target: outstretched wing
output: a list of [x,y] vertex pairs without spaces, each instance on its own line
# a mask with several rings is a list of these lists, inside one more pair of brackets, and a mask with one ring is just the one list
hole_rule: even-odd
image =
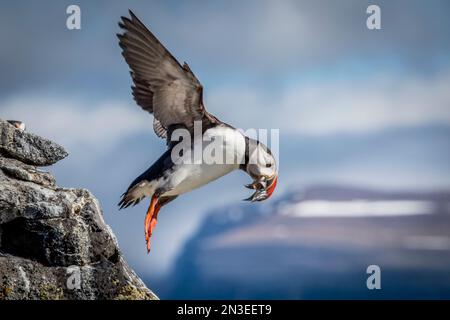
[[130,11],[131,18],[123,17],[119,25],[124,30],[123,34],[118,34],[119,44],[123,51],[122,53],[131,70],[130,74],[134,83],[132,87],[133,95],[137,104],[155,116],[153,126],[156,134],[161,137],[166,137],[168,129],[173,125],[183,125],[189,129],[193,127],[194,121],[204,121],[215,122],[219,120],[207,113],[203,105],[202,96],[203,89],[200,83],[186,63],[182,66],[134,14]]

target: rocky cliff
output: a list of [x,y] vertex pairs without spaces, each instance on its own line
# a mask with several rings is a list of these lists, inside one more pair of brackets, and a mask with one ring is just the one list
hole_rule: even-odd
[[50,173],[37,168],[41,166],[49,166],[69,155],[62,147],[51,141],[19,129],[7,122],[0,119],[0,299],[157,299],[127,264],[120,251],[116,239],[109,226],[105,224],[98,200],[87,190],[61,188],[56,185],[54,177]]

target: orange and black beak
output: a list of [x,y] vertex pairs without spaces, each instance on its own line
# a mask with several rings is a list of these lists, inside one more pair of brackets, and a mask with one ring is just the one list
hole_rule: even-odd
[[275,174],[274,178],[268,181],[266,190],[267,196],[266,200],[267,199],[272,195],[276,187],[277,183],[278,176],[276,175]]
[[255,182],[249,185],[246,185],[247,188],[257,190],[248,198],[243,200],[253,202],[258,201],[262,201],[268,199],[273,193],[276,187],[277,183],[278,176],[276,174],[274,177],[268,180],[263,182],[259,181],[255,181]]

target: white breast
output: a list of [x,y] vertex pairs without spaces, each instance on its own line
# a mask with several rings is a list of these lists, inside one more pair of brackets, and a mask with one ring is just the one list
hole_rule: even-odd
[[[193,143],[203,151],[202,156],[201,163],[187,164],[176,165],[167,180],[163,182],[165,187],[172,190],[165,193],[166,196],[173,196],[188,192],[217,179],[239,168],[240,163],[236,160],[242,158],[245,152],[245,138],[239,131],[226,127],[216,127],[207,130],[203,136],[203,140],[199,136]],[[220,158],[224,160],[218,163],[212,163],[210,158],[208,163],[204,158],[208,156],[207,146],[214,138],[221,142],[216,144],[215,151],[224,155]],[[230,162],[231,158],[235,160]]]

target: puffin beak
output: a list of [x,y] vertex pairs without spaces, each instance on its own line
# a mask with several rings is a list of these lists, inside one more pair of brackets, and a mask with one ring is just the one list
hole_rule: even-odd
[[262,201],[267,199],[271,196],[275,189],[277,182],[277,175],[274,176],[274,177],[266,181],[262,180],[253,182],[252,184],[246,185],[247,188],[257,190],[248,198],[243,200],[253,202],[258,201]]
[[266,187],[267,198],[269,198],[273,193],[276,187],[277,183],[278,176],[276,174],[272,179],[268,181],[267,188]]

